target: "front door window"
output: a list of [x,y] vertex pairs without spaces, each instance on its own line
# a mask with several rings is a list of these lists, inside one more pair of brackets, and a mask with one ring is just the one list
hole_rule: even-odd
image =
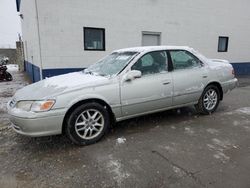
[[167,60],[168,60],[166,51],[155,51],[146,54],[137,61],[131,68],[133,70],[138,70],[142,72],[142,75],[154,74],[164,72],[168,71],[167,70]]

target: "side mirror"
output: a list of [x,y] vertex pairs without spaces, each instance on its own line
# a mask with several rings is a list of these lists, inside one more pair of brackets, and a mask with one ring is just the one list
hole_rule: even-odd
[[125,79],[123,80],[128,81],[129,81],[133,80],[137,78],[141,78],[142,74],[141,71],[136,70],[132,70],[125,75]]

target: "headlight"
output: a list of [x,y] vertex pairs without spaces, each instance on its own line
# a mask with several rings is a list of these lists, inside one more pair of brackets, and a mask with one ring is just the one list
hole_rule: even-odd
[[55,100],[46,100],[42,101],[19,101],[16,105],[15,107],[24,111],[41,112],[48,111],[52,108],[55,103]]
[[32,103],[34,102],[32,101],[19,101],[16,105],[15,107],[21,110],[26,111],[30,111]]
[[46,100],[44,101],[34,101],[34,102],[31,107],[31,111],[36,112],[41,112],[48,111],[52,108],[55,103],[55,100]]

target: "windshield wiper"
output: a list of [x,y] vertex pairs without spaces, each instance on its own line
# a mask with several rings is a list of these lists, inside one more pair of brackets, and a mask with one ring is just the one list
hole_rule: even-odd
[[98,76],[104,76],[102,77],[109,76],[103,73],[99,73],[91,71],[87,69],[86,68],[83,72],[87,74]]
[[92,74],[95,74],[91,71],[87,69],[85,69],[84,68],[83,73],[88,74],[94,75]]

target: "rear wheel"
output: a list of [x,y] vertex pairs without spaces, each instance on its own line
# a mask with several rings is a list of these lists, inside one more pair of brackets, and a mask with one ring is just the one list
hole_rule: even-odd
[[212,85],[210,85],[206,87],[202,95],[199,100],[198,104],[195,106],[198,112],[205,115],[213,113],[217,108],[219,104],[220,100],[220,94],[219,90],[216,86]]
[[92,102],[94,103],[87,103],[82,105],[78,107],[71,113],[66,122],[67,123],[66,128],[66,134],[73,143],[80,145],[85,145],[92,144],[100,140],[104,135],[108,129],[108,128],[110,124],[110,120],[108,112],[102,105]]

